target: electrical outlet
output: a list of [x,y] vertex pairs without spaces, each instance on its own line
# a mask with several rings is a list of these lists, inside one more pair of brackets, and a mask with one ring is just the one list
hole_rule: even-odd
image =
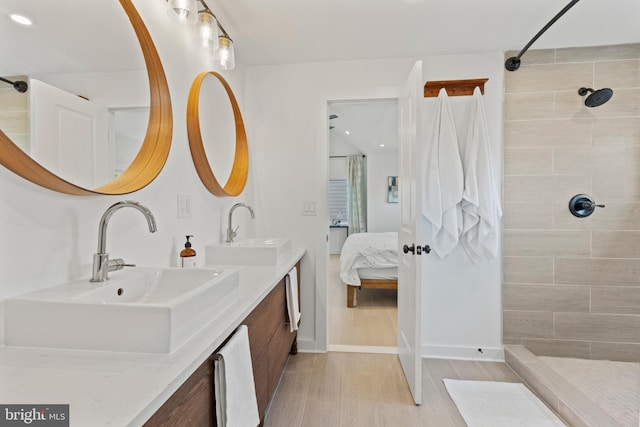
[[316,214],[316,202],[314,201],[304,201],[303,204],[303,210],[302,215],[307,216],[315,216]]
[[191,197],[188,195],[184,195],[178,194],[178,218],[191,218]]

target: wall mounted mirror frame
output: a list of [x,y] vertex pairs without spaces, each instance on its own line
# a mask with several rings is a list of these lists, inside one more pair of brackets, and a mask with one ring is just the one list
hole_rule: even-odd
[[[247,181],[249,164],[248,157],[248,149],[245,129],[241,113],[232,89],[226,81],[219,73],[211,71],[201,72],[194,80],[189,93],[187,109],[187,127],[190,150],[196,170],[202,182],[210,193],[218,197],[237,196],[244,190]],[[205,151],[200,125],[200,119],[199,102],[202,84],[206,76],[213,76],[222,84],[229,98],[233,111],[236,141],[234,159],[230,175],[224,186],[220,184],[213,171]]]
[[95,189],[88,189],[63,179],[40,165],[14,143],[5,133],[0,130],[0,164],[28,181],[54,191],[72,195],[119,195],[131,193],[148,185],[162,170],[169,154],[173,129],[173,124],[170,94],[165,74],[157,50],[147,29],[131,0],[118,0],[127,15],[135,32],[141,47],[146,66],[150,88],[150,105],[147,131],[141,147],[133,162],[122,174],[112,181]]

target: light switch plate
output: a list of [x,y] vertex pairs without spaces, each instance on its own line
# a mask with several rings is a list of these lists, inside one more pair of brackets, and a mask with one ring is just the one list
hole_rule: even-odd
[[302,215],[307,216],[315,216],[316,214],[316,202],[314,201],[304,201],[303,204],[303,210]]
[[178,218],[191,218],[191,198],[189,195],[179,194],[178,197]]

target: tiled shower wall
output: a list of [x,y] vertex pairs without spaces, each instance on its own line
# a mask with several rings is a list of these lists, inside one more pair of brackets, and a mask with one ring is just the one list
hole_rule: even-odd
[[[29,146],[29,119],[28,104],[29,92],[21,93],[18,92],[9,84],[0,81],[0,127],[10,138],[13,141],[24,150],[28,152]],[[1,76],[12,81],[20,80],[27,81],[26,76]]]
[[[504,342],[524,344],[535,354],[629,361],[640,361],[640,44],[530,51],[523,56],[521,68],[515,72],[505,71],[504,188],[504,221],[503,328]],[[568,208],[568,201],[578,193],[585,193],[607,207],[597,209],[590,217],[581,219],[572,216]],[[582,86],[597,89],[608,86],[614,90],[613,98],[605,105],[595,108],[586,108],[577,90]]]

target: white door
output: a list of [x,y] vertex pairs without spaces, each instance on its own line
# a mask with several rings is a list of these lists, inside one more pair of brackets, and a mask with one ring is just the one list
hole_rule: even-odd
[[[421,129],[420,108],[423,94],[422,71],[422,62],[418,61],[414,65],[399,99],[399,191],[400,215],[399,248],[398,309],[398,352],[401,364],[416,405],[422,402],[422,371],[421,358],[422,324],[421,259],[418,255],[422,252],[418,240],[421,236],[420,223],[421,189],[419,164],[420,154],[418,143],[421,137]],[[405,244],[409,250],[405,253],[404,248]]]
[[30,79],[30,121],[31,157],[50,171],[66,180],[87,188],[94,188],[112,180],[114,175],[108,171],[108,114],[106,108],[101,107],[95,103],[35,79]]

